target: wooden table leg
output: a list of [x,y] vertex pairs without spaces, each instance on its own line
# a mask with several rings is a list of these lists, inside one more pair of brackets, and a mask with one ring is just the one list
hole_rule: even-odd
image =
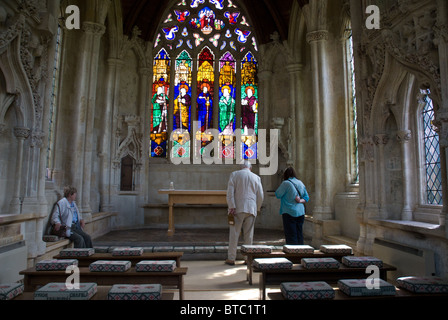
[[173,208],[173,204],[170,199],[169,208],[169,223],[167,235],[169,236],[173,236],[175,231],[174,227]]

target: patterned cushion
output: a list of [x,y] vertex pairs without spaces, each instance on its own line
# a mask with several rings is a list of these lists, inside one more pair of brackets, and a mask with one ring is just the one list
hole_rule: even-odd
[[374,296],[395,295],[396,291],[395,286],[381,279],[374,279],[379,281],[379,288],[368,288],[366,284],[367,281],[373,281],[370,279],[343,279],[338,281],[338,286],[341,291],[350,296]]
[[159,284],[151,284],[133,285],[121,284],[117,284],[112,286],[111,290],[109,291],[107,299],[110,300],[161,300],[162,292],[162,286]]
[[334,290],[328,283],[321,281],[316,282],[293,282],[281,283],[280,287],[283,297],[288,300],[307,300],[328,299],[332,299],[336,296]]
[[374,257],[358,256],[357,257],[353,256],[344,256],[342,259],[342,263],[346,266],[351,267],[364,268],[370,265],[375,265],[382,269],[383,266],[383,261],[379,259]]
[[320,246],[320,250],[321,252],[330,253],[337,253],[348,254],[352,254],[352,249],[350,246],[344,245],[322,245]]
[[115,256],[138,256],[142,255],[143,251],[143,248],[141,247],[117,247],[112,250],[112,255]]
[[55,235],[44,235],[42,239],[45,242],[56,242],[64,238],[61,238]]
[[280,269],[291,269],[293,265],[293,263],[292,262],[285,258],[257,258],[259,259],[254,259],[253,264],[253,266],[261,270]]
[[0,284],[0,300],[9,300],[13,299],[24,292],[24,285],[20,283],[14,283],[10,284]]
[[92,296],[96,294],[97,290],[97,283],[79,283],[79,289],[74,288],[72,289],[67,288],[66,283],[50,283],[37,290],[34,294],[34,299],[37,300],[89,300]]
[[272,251],[272,246],[262,245],[242,245],[241,248],[241,252],[244,253],[271,253]]
[[283,248],[283,252],[288,253],[314,253],[314,248],[308,245],[284,245]]
[[173,272],[176,267],[176,261],[172,260],[145,260],[137,263],[135,267],[137,272]]
[[95,252],[96,251],[92,248],[68,248],[60,251],[60,257],[79,257],[90,256],[94,254]]
[[307,269],[320,269],[335,268],[339,268],[340,264],[338,261],[333,258],[302,258],[301,261],[302,266],[303,266]]
[[448,293],[448,281],[438,277],[426,277],[410,276],[408,277],[401,277],[397,279],[397,286],[416,293]]
[[94,262],[89,265],[89,270],[93,272],[124,272],[131,268],[131,262],[129,261],[113,261],[103,260],[99,260]]
[[36,271],[49,271],[66,270],[70,265],[78,266],[78,260],[74,259],[47,259],[36,263]]

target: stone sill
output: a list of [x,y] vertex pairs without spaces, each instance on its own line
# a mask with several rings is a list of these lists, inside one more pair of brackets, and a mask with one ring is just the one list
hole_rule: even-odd
[[367,224],[374,225],[389,228],[402,230],[404,231],[416,233],[422,236],[431,236],[436,237],[447,238],[445,230],[445,226],[441,225],[422,222],[414,221],[390,220],[373,219],[369,219]]

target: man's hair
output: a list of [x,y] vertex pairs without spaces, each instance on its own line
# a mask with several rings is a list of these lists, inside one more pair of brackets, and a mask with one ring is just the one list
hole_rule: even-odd
[[251,169],[252,167],[252,165],[250,161],[246,160],[241,164],[241,169],[245,169],[246,168]]
[[71,186],[65,186],[64,189],[64,197],[66,197],[66,198],[71,195],[75,193],[77,193],[77,189],[75,187]]
[[283,176],[284,180],[286,180],[290,178],[296,178],[296,174],[294,169],[292,167],[288,167],[284,172]]

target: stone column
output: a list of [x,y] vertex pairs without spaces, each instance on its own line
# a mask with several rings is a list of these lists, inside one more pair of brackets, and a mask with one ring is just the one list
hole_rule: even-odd
[[[299,179],[304,176],[304,164],[305,144],[300,143],[305,134],[304,132],[305,126],[303,117],[298,116],[298,85],[298,76],[302,69],[302,65],[298,63],[287,64],[286,68],[289,74],[290,80],[290,115],[292,122],[291,134],[293,139],[292,148],[292,163],[288,163],[288,165],[292,165],[295,169],[298,175]],[[298,152],[299,148],[301,152]]]
[[410,185],[412,172],[410,166],[411,150],[410,142],[411,138],[411,131],[407,130],[397,132],[397,139],[400,144],[401,142],[402,150],[401,155],[402,159],[403,179],[403,207],[401,216],[402,220],[408,221],[412,219],[411,198],[412,200],[412,189]]
[[[439,111],[436,112],[436,119],[439,123],[440,135],[440,154],[444,153],[445,157],[441,157],[441,161],[445,160],[445,164],[442,168],[448,168],[448,86],[448,3],[444,0],[437,0],[437,22],[435,30],[436,35],[435,42],[437,44],[439,55],[439,64],[441,87],[441,99],[439,107]],[[448,238],[448,207],[447,194],[448,190],[442,189],[443,195],[443,208],[442,213],[439,219],[440,225],[445,226],[446,235]],[[446,181],[446,169],[445,172],[445,177],[442,181]],[[446,187],[446,183],[442,186]]]
[[[83,36],[81,42],[80,72],[77,80],[76,91],[77,125],[77,132],[75,138],[75,155],[72,177],[75,186],[78,190],[78,197],[80,197],[80,212],[89,214],[93,211],[90,207],[90,191],[92,171],[93,166],[92,159],[94,152],[93,148],[94,140],[94,123],[96,103],[97,75],[99,54],[100,40],[105,31],[105,25],[92,22],[84,22],[82,27],[83,31]],[[89,219],[88,215],[84,215],[84,219]],[[83,156],[76,157],[76,154]]]
[[306,38],[311,48],[311,56],[313,87],[313,100],[315,104],[314,111],[314,124],[315,128],[314,133],[315,159],[315,195],[313,201],[316,205],[313,209],[313,215],[316,219],[323,220],[332,219],[331,201],[332,193],[329,189],[329,181],[331,169],[331,156],[328,152],[327,148],[327,144],[331,143],[331,136],[326,125],[331,124],[325,120],[330,116],[331,110],[328,97],[328,88],[332,86],[328,81],[328,70],[326,50],[326,43],[328,39],[328,31],[324,30],[319,30],[308,33]]
[[120,74],[123,60],[111,58],[107,60],[108,64],[106,83],[107,83],[105,106],[102,115],[102,135],[99,156],[100,154],[100,168],[99,166],[100,174],[100,211],[107,212],[112,210],[111,198],[111,161],[113,156],[111,155],[113,136],[113,112],[115,104],[115,101],[118,101],[118,90],[120,83]]
[[13,197],[10,203],[10,210],[9,210],[11,214],[20,214],[20,198],[21,186],[23,175],[22,176],[23,168],[23,161],[24,141],[29,137],[30,133],[30,129],[21,127],[14,127],[14,134],[17,139],[17,149],[16,160],[15,179],[15,183],[14,188]]
[[385,172],[384,151],[384,147],[388,142],[390,137],[386,134],[377,134],[374,138],[374,143],[378,146],[379,156],[378,155],[379,163],[379,168],[380,174],[378,175],[379,181],[378,180],[379,192],[380,197],[379,200],[380,204],[379,213],[381,219],[387,219],[386,200],[386,195]]

